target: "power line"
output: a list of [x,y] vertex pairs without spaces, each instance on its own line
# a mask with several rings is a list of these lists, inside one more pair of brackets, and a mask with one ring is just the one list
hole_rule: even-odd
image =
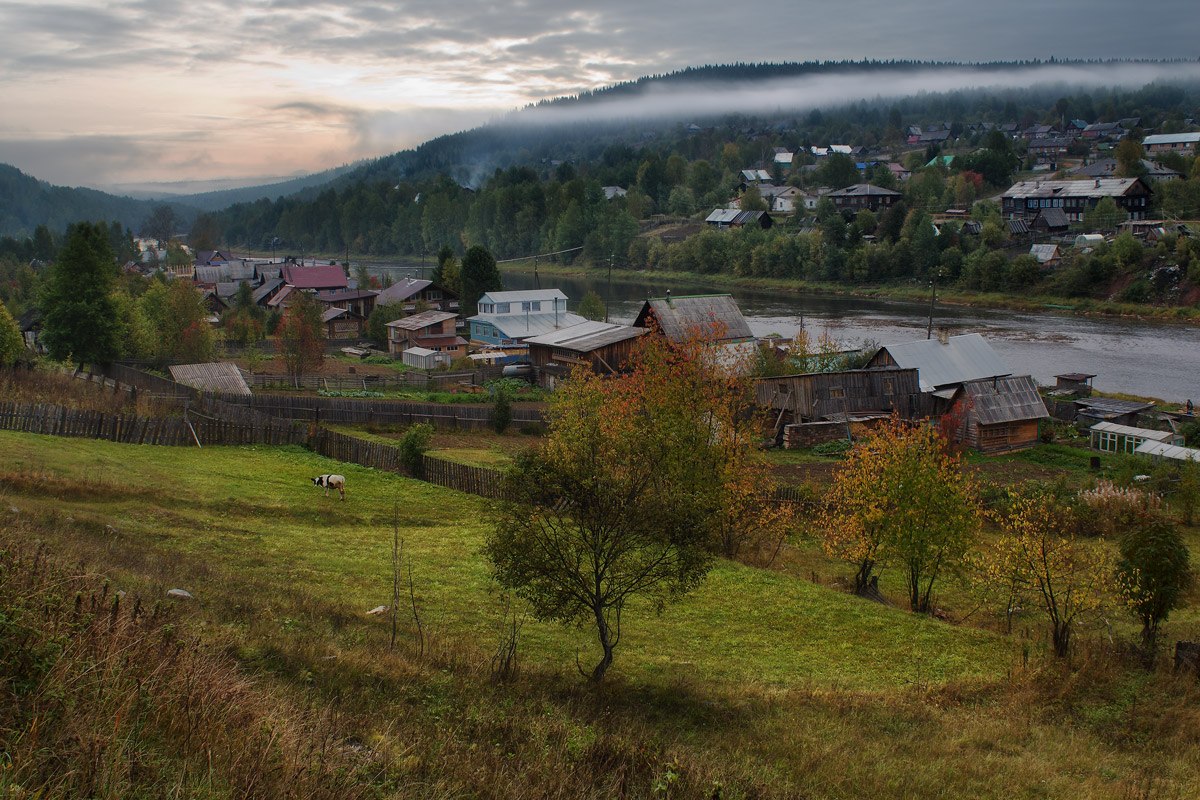
[[538,258],[543,258],[578,251],[584,249],[583,246],[579,246],[549,253],[545,253],[500,260],[495,261],[497,264],[508,263]]

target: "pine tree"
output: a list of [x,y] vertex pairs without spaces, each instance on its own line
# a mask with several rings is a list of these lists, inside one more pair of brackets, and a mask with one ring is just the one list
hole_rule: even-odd
[[73,360],[80,365],[109,363],[120,354],[120,321],[117,307],[112,297],[118,273],[106,226],[82,222],[70,231],[67,241],[50,271],[41,302],[43,314],[43,340],[52,358],[59,360]]

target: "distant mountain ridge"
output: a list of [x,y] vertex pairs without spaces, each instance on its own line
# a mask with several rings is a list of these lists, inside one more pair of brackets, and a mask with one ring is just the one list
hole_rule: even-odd
[[[57,230],[80,219],[115,220],[135,230],[154,207],[165,203],[173,207],[182,224],[188,225],[199,214],[265,198],[294,197],[302,199],[361,183],[399,183],[443,174],[464,187],[476,189],[497,169],[517,165],[597,156],[607,143],[625,143],[663,128],[665,119],[614,119],[605,121],[537,123],[536,112],[541,109],[570,108],[636,94],[656,85],[729,83],[826,74],[867,75],[883,71],[952,70],[986,71],[1034,69],[1050,65],[1073,66],[1192,64],[1196,61],[1066,61],[1050,60],[974,63],[903,61],[838,61],[708,65],[653,75],[574,95],[540,101],[489,124],[433,138],[416,147],[283,182],[179,196],[161,200],[141,200],[88,189],[52,186],[7,165],[0,165],[0,235],[28,235],[40,223]],[[698,113],[695,120],[674,119],[674,124],[702,119]],[[748,120],[759,115],[741,114]]]

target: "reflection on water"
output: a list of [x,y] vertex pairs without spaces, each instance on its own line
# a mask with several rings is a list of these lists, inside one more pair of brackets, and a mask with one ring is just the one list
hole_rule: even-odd
[[[938,305],[935,312],[934,328],[952,333],[983,333],[1017,374],[1032,374],[1040,383],[1052,383],[1054,374],[1065,372],[1097,373],[1094,383],[1098,389],[1152,396],[1181,404],[1185,398],[1200,399],[1200,327],[991,310]],[[813,335],[826,330],[834,337],[853,346],[865,339],[887,344],[925,338],[929,308],[927,304],[825,296],[777,293],[734,288],[730,289],[756,335],[775,333],[791,338],[802,325]],[[674,296],[721,292],[692,283],[649,279],[613,281],[610,321],[631,323],[646,297],[662,296],[669,288]],[[559,287],[567,294],[573,309],[589,288],[607,298],[610,290],[602,272],[595,277],[542,277],[541,288]],[[534,278],[531,274],[504,273],[505,289],[534,288]]]

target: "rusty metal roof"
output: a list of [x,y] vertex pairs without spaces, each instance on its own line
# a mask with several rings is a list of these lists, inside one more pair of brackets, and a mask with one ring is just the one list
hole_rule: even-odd
[[1031,376],[1010,376],[964,382],[960,390],[960,396],[966,397],[980,425],[987,425],[1046,418],[1050,416]]
[[[679,343],[698,331],[704,338],[714,338],[718,341],[740,341],[753,339],[754,336],[731,294],[667,297],[647,300],[634,323],[634,327],[649,327],[651,314],[669,340]],[[703,335],[715,332],[716,337]]]

